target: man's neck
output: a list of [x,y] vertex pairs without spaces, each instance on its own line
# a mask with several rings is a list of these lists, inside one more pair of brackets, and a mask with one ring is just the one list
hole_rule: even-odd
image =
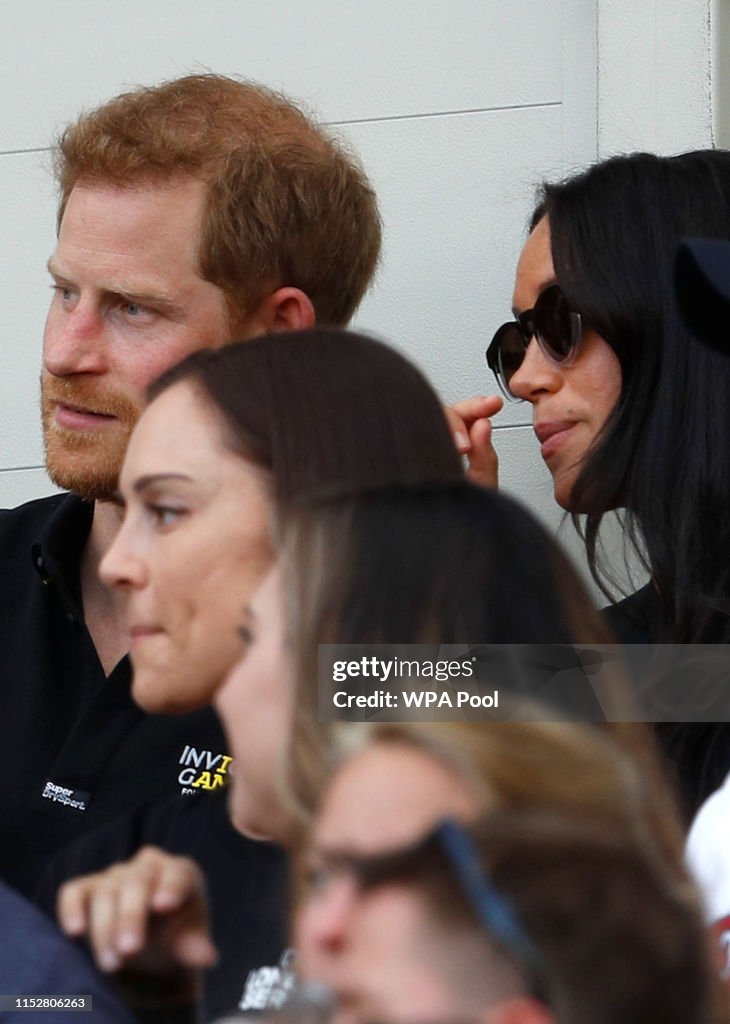
[[124,593],[107,587],[99,578],[99,566],[115,537],[121,524],[122,512],[117,505],[107,502],[95,502],[93,522],[81,560],[80,573],[81,594],[86,624],[106,676],[129,650],[130,645],[125,613],[126,599]]

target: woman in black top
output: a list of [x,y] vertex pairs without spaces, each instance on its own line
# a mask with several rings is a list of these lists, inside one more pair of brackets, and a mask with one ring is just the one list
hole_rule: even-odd
[[[517,271],[514,299],[516,320],[500,328],[488,350],[488,361],[508,397],[530,401],[541,453],[552,475],[556,499],[572,515],[584,538],[591,571],[606,594],[615,597],[611,576],[600,556],[599,531],[607,512],[618,510],[626,539],[651,577],[641,590],[606,610],[606,618],[622,643],[725,644],[730,635],[730,360],[690,336],[679,315],[673,291],[673,264],[678,243],[684,235],[730,238],[730,152],[698,151],[671,157],[637,154],[608,159],[563,182],[543,185]],[[730,767],[730,743],[725,725],[666,723],[659,729],[681,776],[690,806],[719,783]],[[692,708],[686,718],[703,718],[702,708]]]

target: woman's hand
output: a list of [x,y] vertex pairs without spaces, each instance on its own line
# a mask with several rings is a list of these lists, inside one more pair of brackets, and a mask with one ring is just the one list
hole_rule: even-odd
[[57,902],[57,914],[60,928],[71,937],[87,937],[97,964],[105,972],[125,971],[123,983],[133,993],[135,986],[144,991],[144,996],[151,995],[150,982],[157,986],[154,998],[180,1000],[194,997],[199,983],[199,971],[216,963],[217,953],[210,935],[205,884],[201,870],[192,859],[175,856],[155,847],[143,847],[130,861],[117,864],[101,872],[74,879],[60,889]]
[[490,417],[500,411],[503,405],[503,399],[498,396],[484,397],[480,396],[462,400],[445,409],[446,414],[458,451],[468,459],[467,476],[471,481],[484,487],[498,487],[498,457],[492,443],[492,426]]

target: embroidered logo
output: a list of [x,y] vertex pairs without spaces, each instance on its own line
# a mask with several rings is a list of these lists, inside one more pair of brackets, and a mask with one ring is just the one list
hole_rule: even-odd
[[209,750],[199,750],[191,745],[186,745],[179,759],[179,765],[183,766],[178,776],[182,794],[189,794],[204,790],[215,790],[226,785],[232,761],[231,757],[222,753],[215,754]]
[[42,794],[43,798],[79,811],[86,811],[88,806],[91,794],[89,793],[58,785],[49,780],[45,784]]

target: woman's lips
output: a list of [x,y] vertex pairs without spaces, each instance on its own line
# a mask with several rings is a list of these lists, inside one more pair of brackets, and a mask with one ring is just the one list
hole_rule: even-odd
[[99,430],[103,425],[114,421],[117,417],[61,402],[56,404],[55,419],[58,426],[71,430]]
[[163,631],[158,627],[154,626],[137,625],[130,628],[129,633],[131,638],[132,648],[144,640],[157,635]]
[[541,444],[541,454],[543,459],[547,461],[562,445],[575,425],[575,421],[547,421],[535,425],[534,429],[537,437]]

